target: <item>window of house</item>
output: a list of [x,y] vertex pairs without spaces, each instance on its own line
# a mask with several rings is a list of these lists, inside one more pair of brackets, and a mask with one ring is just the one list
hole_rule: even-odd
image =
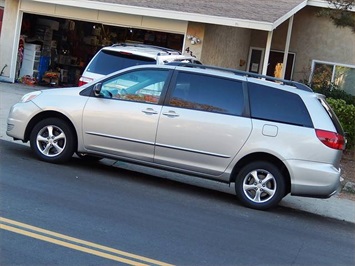
[[218,77],[190,73],[180,72],[177,77],[175,87],[169,102],[169,105],[179,107],[204,111],[211,112],[235,115],[241,115],[244,108],[244,100],[243,95],[242,82]]
[[346,92],[355,96],[355,66],[351,65],[347,65],[327,62],[317,61],[313,61],[312,70],[310,81],[316,86],[321,86],[321,85],[333,83],[338,86],[338,88]]

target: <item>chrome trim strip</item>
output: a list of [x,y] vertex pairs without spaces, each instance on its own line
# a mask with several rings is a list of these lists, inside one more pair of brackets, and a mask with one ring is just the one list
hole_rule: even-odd
[[[175,146],[162,144],[156,143],[155,146],[172,149],[190,152],[198,154],[206,155],[221,158],[230,158],[230,156],[222,154],[213,153],[199,150],[189,149]],[[86,134],[91,135],[97,136],[114,139],[121,140],[138,143],[149,145],[154,145],[154,142],[151,142],[134,139],[121,137],[116,136],[112,135],[104,134],[93,132],[85,132]]]
[[86,134],[91,135],[103,137],[108,138],[114,139],[127,141],[132,142],[144,144],[149,145],[154,145],[154,142],[145,141],[134,139],[122,137],[120,137],[112,135],[104,134],[93,132],[85,132]]
[[222,154],[213,153],[199,150],[190,149],[174,146],[168,145],[157,143],[156,142],[156,146],[160,147],[173,149],[177,150],[186,151],[194,153],[206,155],[211,156],[222,158],[230,158],[230,156]]

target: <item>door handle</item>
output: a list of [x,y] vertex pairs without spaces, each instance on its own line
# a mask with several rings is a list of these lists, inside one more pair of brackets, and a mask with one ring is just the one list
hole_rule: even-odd
[[159,113],[152,108],[147,108],[146,110],[142,110],[143,113],[151,115],[152,114],[157,114]]
[[169,117],[177,117],[180,115],[174,112],[176,111],[174,111],[170,110],[170,111],[163,113],[162,114]]

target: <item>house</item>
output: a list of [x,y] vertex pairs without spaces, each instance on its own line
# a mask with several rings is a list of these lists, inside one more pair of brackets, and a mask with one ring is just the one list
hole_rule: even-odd
[[[336,27],[328,18],[317,16],[318,12],[324,8],[329,8],[328,2],[320,0],[285,0],[281,1],[263,0],[223,0],[217,1],[193,0],[160,0],[152,1],[130,0],[70,0],[62,1],[40,0],[0,0],[0,12],[3,8],[2,28],[0,32],[0,81],[14,82],[18,78],[22,65],[20,42],[41,44],[41,57],[46,57],[51,60],[36,62],[44,68],[53,67],[53,62],[58,62],[62,72],[77,77],[87,62],[99,47],[119,41],[129,41],[146,43],[174,48],[195,56],[205,64],[234,68],[289,79],[307,81],[318,78],[321,72],[323,79],[335,82],[348,93],[355,94],[355,34],[351,29]],[[355,16],[354,8],[351,13]]]

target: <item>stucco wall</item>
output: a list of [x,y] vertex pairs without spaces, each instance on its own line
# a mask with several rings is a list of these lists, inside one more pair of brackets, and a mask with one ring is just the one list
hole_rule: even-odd
[[[295,53],[295,57],[293,77],[294,80],[308,80],[310,73],[313,60],[325,61],[335,63],[355,65],[355,34],[348,28],[341,28],[337,27],[327,18],[315,16],[320,9],[313,7],[307,7],[295,14],[292,30],[291,41],[289,51]],[[286,38],[288,26],[288,20],[274,30],[271,48],[273,50],[283,51],[285,47]],[[267,33],[265,32],[254,30],[251,35],[251,46],[256,47],[265,48],[266,45]]]
[[205,24],[201,23],[197,23],[189,22],[186,33],[186,37],[190,36],[199,40],[199,42],[194,42],[194,40],[185,38],[184,42],[183,51],[184,54],[193,56],[200,60],[201,60],[201,56],[202,48],[204,44],[205,26]]
[[0,76],[0,80],[9,81],[13,81],[16,66],[17,52],[19,37],[19,25],[20,17],[18,9],[19,4],[19,0],[5,1],[5,10],[4,14],[0,39],[0,71],[3,70],[2,76]]
[[205,28],[205,32],[202,51],[201,60],[204,64],[208,64],[239,69],[242,70],[246,70],[246,65],[250,42],[251,31],[247,29],[220,26],[207,24]]
[[329,19],[322,17],[317,17],[315,14],[319,9],[308,7],[296,14],[294,23],[293,32],[291,40],[291,49],[296,51],[295,71],[294,76],[296,80],[301,79],[305,77],[308,78],[312,60],[318,60],[344,64],[355,65],[355,34],[348,28],[340,28],[335,26]]

